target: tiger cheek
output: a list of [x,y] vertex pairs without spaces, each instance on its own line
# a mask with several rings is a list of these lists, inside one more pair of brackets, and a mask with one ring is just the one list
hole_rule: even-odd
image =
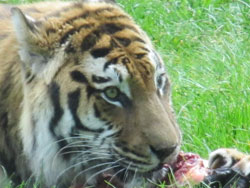
[[108,102],[101,101],[97,101],[94,106],[96,117],[104,121],[112,122],[112,126],[115,126],[115,128],[118,128],[120,124],[124,121],[124,113],[122,108],[118,107],[115,106],[107,103]]

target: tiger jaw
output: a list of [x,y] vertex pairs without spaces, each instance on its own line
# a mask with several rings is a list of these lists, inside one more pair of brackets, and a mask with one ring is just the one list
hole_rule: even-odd
[[[106,178],[107,181],[111,181],[111,184],[114,180],[116,186],[121,185],[117,187],[126,187],[130,188],[136,186],[136,185],[140,186],[146,178],[152,180],[150,181],[155,181],[161,179],[165,174],[162,168],[163,161],[160,161],[152,154],[152,159],[151,165],[146,165],[145,158],[137,158],[137,161],[127,157],[125,160],[124,156],[119,156],[118,154],[114,154],[114,151],[107,149],[109,152],[104,155],[101,154],[101,149],[96,149],[95,153],[92,149],[92,153],[90,152],[88,157],[87,163],[84,163],[81,170],[79,168],[78,171],[79,171],[73,180],[76,184],[95,185],[99,182]],[[178,152],[178,147],[168,158],[164,160],[169,162],[168,165],[175,161],[175,158]],[[117,156],[112,158],[114,159],[109,160],[105,160],[106,155],[113,156]],[[99,156],[97,154],[99,150]],[[106,143],[108,145],[112,145],[107,143]]]

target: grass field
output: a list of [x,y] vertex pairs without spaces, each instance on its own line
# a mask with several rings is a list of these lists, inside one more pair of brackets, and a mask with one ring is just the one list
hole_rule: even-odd
[[[200,154],[203,157],[207,157],[209,152],[220,147],[233,147],[245,152],[250,151],[250,4],[249,0],[139,0],[117,0],[128,13],[134,17],[137,22],[148,34],[154,42],[156,47],[163,57],[172,82],[173,101],[179,124],[183,133],[183,150]],[[13,3],[18,3],[29,2],[29,0],[25,1],[11,0],[7,0],[4,2]]]

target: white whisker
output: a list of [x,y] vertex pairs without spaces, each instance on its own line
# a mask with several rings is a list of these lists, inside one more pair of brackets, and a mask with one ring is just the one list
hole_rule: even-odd
[[73,183],[77,178],[78,177],[82,174],[92,169],[94,169],[101,166],[108,165],[112,165],[124,159],[124,158],[120,159],[119,159],[113,162],[108,162],[99,164],[86,169],[78,173],[73,180]]
[[136,177],[137,171],[137,167],[134,172],[134,174],[133,178],[131,182],[133,182],[131,184],[133,185]]
[[57,176],[56,181],[57,182],[60,177],[66,172],[71,169],[82,164],[86,164],[86,162],[92,161],[100,159],[111,159],[109,158],[106,157],[106,158],[102,156],[103,157],[98,157],[90,159],[86,161],[82,161],[74,164],[65,169]]
[[119,167],[119,165],[114,165],[116,166],[108,167],[106,168],[100,171],[99,171],[88,178],[85,184],[87,184],[89,180],[90,180],[96,176],[106,171],[113,169],[117,167]]
[[126,181],[127,180],[128,172],[128,171],[130,167],[133,163],[134,162],[130,162],[127,168],[126,169],[124,179],[124,185]]
[[113,178],[114,178],[120,173],[125,170],[127,169],[125,168],[123,168],[117,172],[113,175],[112,176],[110,180],[108,181],[112,182]]

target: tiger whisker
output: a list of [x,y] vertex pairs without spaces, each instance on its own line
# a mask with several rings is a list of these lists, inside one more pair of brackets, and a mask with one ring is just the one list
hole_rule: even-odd
[[134,172],[134,174],[133,178],[131,182],[132,182],[132,186],[133,185],[136,177],[137,171],[137,167]]
[[[67,148],[84,147],[86,147],[84,146],[89,147],[95,148],[93,147],[95,146],[86,145],[80,144],[82,145],[75,145],[73,144],[83,143],[80,141],[75,141],[77,142],[73,142],[63,147],[59,150],[58,150],[53,158],[52,163],[52,167],[53,165],[55,160],[60,153]],[[89,149],[88,151],[90,151]]]
[[107,156],[111,156],[110,157],[114,156],[114,154],[109,153],[108,154],[106,150],[102,150],[90,149],[92,150],[82,151],[78,154],[80,155],[75,156],[77,157],[72,158],[72,162],[73,160],[77,160],[85,157],[86,158],[84,155],[89,156],[91,156],[91,157],[89,157],[87,157],[91,159],[92,156],[90,155],[94,155],[105,156],[103,155]]
[[92,169],[94,169],[101,166],[107,165],[111,165],[116,163],[124,159],[124,158],[120,159],[119,159],[113,162],[107,162],[96,165],[88,168],[78,173],[73,180],[73,183],[75,181],[77,177],[78,177],[82,174]]
[[128,176],[128,171],[130,167],[133,163],[134,162],[130,162],[127,168],[126,167],[125,175],[123,179],[124,181],[124,185],[126,181]]
[[119,165],[114,165],[116,166],[108,167],[94,174],[87,179],[84,185],[85,186],[88,182],[88,181],[97,176],[100,174],[101,174],[106,171],[113,169],[117,167],[119,167]]
[[40,153],[47,152],[50,148],[51,147],[54,145],[66,140],[73,139],[80,139],[78,138],[82,139],[86,139],[86,137],[82,137],[76,136],[78,137],[75,136],[73,137],[68,137],[58,140],[54,142],[53,142],[42,149],[44,150],[40,151],[42,152]]
[[89,153],[89,151],[84,151],[86,152],[80,151],[71,151],[67,152],[64,152],[59,155],[74,154],[80,154],[75,157],[71,159],[73,160],[71,161],[76,160],[82,158],[84,158],[82,157],[88,153],[91,155],[108,156],[112,157],[111,156],[113,155],[102,152],[98,151],[99,152],[93,152],[93,151]]
[[127,169],[125,168],[123,168],[117,172],[113,175],[112,176],[110,180],[108,181],[112,182],[113,179],[120,173],[125,170]]
[[56,180],[57,183],[58,181],[58,180],[64,173],[73,168],[82,164],[85,164],[86,162],[93,161],[99,159],[110,159],[112,158],[102,157],[95,157],[97,158],[93,158],[86,161],[82,161],[70,166],[62,171],[57,177]]

